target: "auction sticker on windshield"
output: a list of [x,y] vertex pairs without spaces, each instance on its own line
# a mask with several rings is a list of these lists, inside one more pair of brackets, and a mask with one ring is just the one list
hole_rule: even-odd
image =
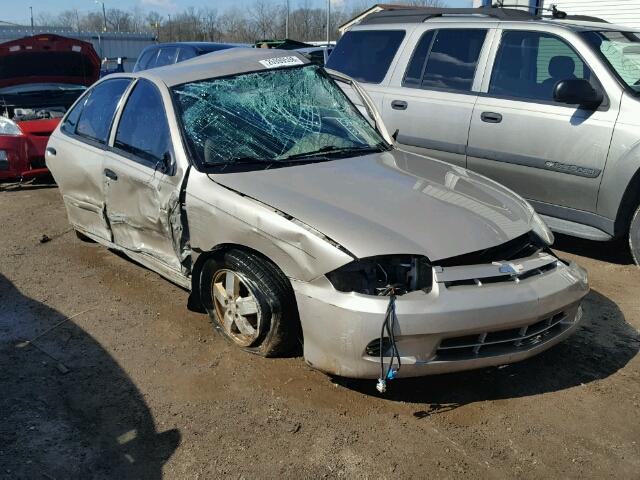
[[283,57],[278,57],[262,60],[258,62],[267,68],[276,68],[286,66],[301,65],[305,63],[297,57],[293,56],[285,56]]

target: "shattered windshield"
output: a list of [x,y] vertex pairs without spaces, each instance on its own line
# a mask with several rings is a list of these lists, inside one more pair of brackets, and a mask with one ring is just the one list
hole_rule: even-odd
[[326,160],[380,151],[388,147],[382,138],[327,75],[317,65],[296,68],[277,69],[222,78],[191,82],[173,88],[180,117],[190,150],[200,164],[206,167],[219,167],[223,170],[232,165],[254,168],[267,168],[305,162]]
[[585,32],[582,34],[585,38],[604,58],[609,65],[627,85],[631,89],[640,94],[640,33],[636,32],[608,31],[601,32]]

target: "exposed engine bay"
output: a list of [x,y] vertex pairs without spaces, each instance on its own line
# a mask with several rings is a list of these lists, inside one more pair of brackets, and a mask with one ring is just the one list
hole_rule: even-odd
[[47,119],[54,119],[63,117],[67,109],[65,106],[51,106],[53,107],[31,108],[14,108],[6,107],[2,115],[17,122],[24,121]]

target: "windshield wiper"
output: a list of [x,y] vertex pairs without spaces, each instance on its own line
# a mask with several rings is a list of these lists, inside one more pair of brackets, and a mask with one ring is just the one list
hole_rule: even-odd
[[228,166],[235,165],[264,165],[266,170],[274,164],[274,160],[266,160],[254,157],[237,157],[239,158],[234,158],[226,162],[218,162],[210,164],[210,166],[221,167],[219,171],[224,171]]
[[307,159],[310,157],[316,157],[328,159],[346,154],[357,153],[357,154],[372,153],[383,151],[383,147],[379,146],[353,147],[346,147],[326,146],[315,151],[299,153],[291,155],[282,159],[285,162],[298,159]]

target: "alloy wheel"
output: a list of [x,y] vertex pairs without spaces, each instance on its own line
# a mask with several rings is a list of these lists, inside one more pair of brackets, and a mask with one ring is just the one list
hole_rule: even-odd
[[240,346],[245,347],[251,346],[262,334],[262,326],[260,306],[247,281],[241,274],[228,269],[221,269],[215,273],[212,284],[212,292],[217,320],[227,336]]

